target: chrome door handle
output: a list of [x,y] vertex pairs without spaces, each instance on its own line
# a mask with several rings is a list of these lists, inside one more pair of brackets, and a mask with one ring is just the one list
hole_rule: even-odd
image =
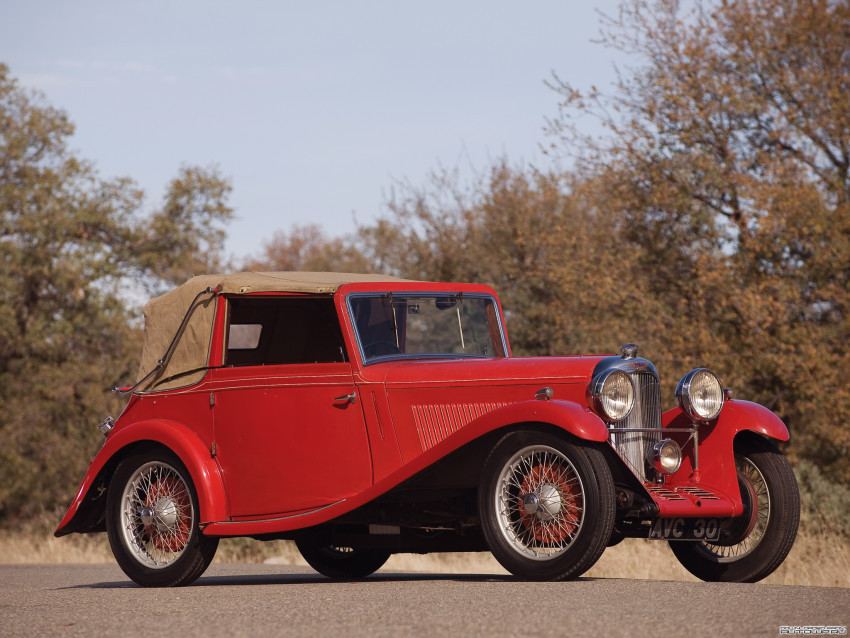
[[345,401],[349,402],[353,404],[356,403],[357,396],[355,391],[353,391],[348,394],[334,398],[334,402],[340,402]]

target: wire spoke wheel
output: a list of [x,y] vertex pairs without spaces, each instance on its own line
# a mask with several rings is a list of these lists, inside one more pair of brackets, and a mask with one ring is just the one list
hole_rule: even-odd
[[500,488],[495,494],[500,529],[507,541],[513,545],[517,552],[535,560],[548,560],[567,549],[573,542],[580,530],[584,517],[584,489],[581,479],[569,459],[552,447],[532,446],[519,451],[508,462],[499,478]]
[[606,461],[599,448],[591,444],[544,432],[517,431],[505,435],[491,452],[485,464],[479,489],[479,512],[484,536],[494,556],[509,571],[519,577],[535,580],[559,580],[579,576],[592,566],[602,554],[612,533],[615,509],[613,481]]
[[735,441],[735,461],[744,512],[738,517],[726,520],[722,525],[720,539],[715,542],[671,541],[670,546],[675,556],[688,571],[702,580],[725,582],[756,582],[768,576],[784,561],[794,542],[799,524],[800,506],[798,486],[789,464],[772,443],[756,435],[744,433]]
[[205,536],[200,532],[197,496],[189,474],[179,459],[169,452],[157,450],[128,457],[119,464],[110,482],[107,498],[106,526],[111,548],[119,565],[130,578],[142,586],[176,586],[190,584],[203,573],[214,557],[219,539]]
[[188,485],[174,468],[164,463],[152,462],[141,466],[126,484],[122,497],[121,526],[126,544],[134,553],[139,562],[153,569],[162,569],[177,560],[184,552],[191,532],[194,510]]

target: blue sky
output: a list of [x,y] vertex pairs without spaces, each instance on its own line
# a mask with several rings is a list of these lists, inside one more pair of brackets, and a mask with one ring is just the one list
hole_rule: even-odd
[[239,218],[229,226],[227,252],[237,258],[260,253],[264,239],[294,224],[319,223],[330,234],[342,234],[385,213],[384,202],[397,180],[419,185],[435,167],[459,168],[462,175],[484,170],[501,156],[543,167],[551,161],[540,152],[545,117],[556,115],[558,96],[543,83],[554,72],[577,87],[608,86],[614,81],[613,63],[618,54],[598,44],[599,9],[615,15],[617,1],[540,0],[528,3],[502,1],[356,2],[224,2],[194,0],[141,2],[34,0],[4,3],[0,11],[0,59],[25,86],[43,91],[49,103],[66,111],[77,128],[70,145],[83,157],[93,162],[103,177],[130,176],[146,191],[150,207],[160,201],[166,186],[182,164],[216,165],[235,187],[230,200]]

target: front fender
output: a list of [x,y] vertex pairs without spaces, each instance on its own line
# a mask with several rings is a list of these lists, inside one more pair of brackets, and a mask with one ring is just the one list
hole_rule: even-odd
[[718,428],[732,430],[736,434],[746,429],[781,441],[787,441],[791,438],[787,427],[781,419],[770,410],[761,405],[747,401],[732,400],[726,402],[718,418]]
[[471,422],[466,428],[473,437],[506,425],[524,422],[538,422],[551,424],[564,430],[581,439],[599,442],[607,441],[609,434],[605,422],[589,409],[569,401],[557,400],[529,400],[511,404],[488,413]]
[[[748,401],[730,400],[725,402],[720,414],[714,422],[699,426],[699,473],[695,472],[693,446],[687,443],[687,434],[671,434],[683,447],[684,457],[680,468],[672,480],[696,480],[712,486],[733,497],[736,515],[742,511],[734,455],[734,441],[739,432],[750,431],[783,441],[790,440],[788,429],[779,417],[763,406]],[[663,428],[689,428],[692,420],[678,406],[662,414]]]
[[160,444],[170,449],[186,467],[196,490],[198,498],[200,524],[221,520],[227,517],[227,505],[223,481],[218,467],[205,444],[192,430],[175,421],[159,419],[131,423],[110,433],[105,443],[90,465],[76,496],[55,532],[57,537],[71,533],[87,531],[101,520],[106,501],[102,497],[102,490],[98,490],[101,481],[107,481],[129,446],[147,442]]
[[[771,411],[762,405],[748,401],[734,400],[727,400],[724,405],[715,423],[700,427],[701,437],[706,438],[709,434],[724,432],[731,439],[741,431],[752,431],[782,441],[788,441],[790,437],[787,427],[782,420]],[[662,417],[663,427],[690,427],[690,419],[680,408],[676,407],[665,412]],[[706,435],[701,434],[706,431]]]

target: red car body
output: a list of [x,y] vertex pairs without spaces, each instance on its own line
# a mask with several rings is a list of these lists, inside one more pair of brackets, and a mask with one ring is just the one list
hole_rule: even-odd
[[[619,356],[512,357],[496,292],[484,285],[404,281],[386,277],[311,273],[245,273],[197,278],[146,307],[146,344],[139,379],[120,418],[105,425],[106,439],[55,535],[108,530],[118,561],[133,579],[145,585],[187,584],[199,576],[214,553],[214,539],[227,536],[295,539],[310,563],[327,575],[365,575],[392,552],[491,550],[514,574],[534,578],[574,577],[589,568],[606,546],[626,536],[662,538],[687,547],[737,547],[757,529],[764,538],[780,527],[783,547],[797,530],[793,504],[759,503],[759,480],[747,482],[741,460],[765,453],[762,436],[785,442],[790,437],[783,422],[763,406],[726,397],[717,416],[703,422],[679,406],[661,413],[656,369],[629,347]],[[565,460],[537,462],[517,488],[484,487],[483,473],[506,473],[511,465],[492,460],[495,451],[528,439],[527,454],[562,450]],[[737,571],[740,561],[713,553],[690,560],[707,580],[757,580],[784,549],[774,549],[753,568]],[[635,407],[623,420],[606,419],[591,388],[596,379],[614,370],[627,393],[631,382]],[[651,469],[647,454],[653,445],[669,439],[681,462],[673,472]],[[138,488],[139,470],[147,455],[176,473],[177,479],[147,479],[147,488]],[[517,500],[518,513],[483,512],[491,489],[504,490],[494,503]],[[552,468],[573,470],[580,490],[571,492],[566,479],[542,478]],[[571,509],[579,513],[552,535],[543,528]],[[510,553],[518,532],[499,537],[499,523],[531,535]],[[734,530],[734,538],[704,540],[705,527]],[[186,496],[163,496],[176,481],[187,486]],[[772,507],[774,520],[758,528],[766,507]],[[591,459],[586,473],[569,453]],[[153,543],[154,557],[133,553]],[[776,483],[760,463],[761,482]],[[783,492],[792,490],[787,476],[780,471]],[[601,515],[592,511],[591,500],[603,502]],[[369,331],[385,335],[367,344]]]

